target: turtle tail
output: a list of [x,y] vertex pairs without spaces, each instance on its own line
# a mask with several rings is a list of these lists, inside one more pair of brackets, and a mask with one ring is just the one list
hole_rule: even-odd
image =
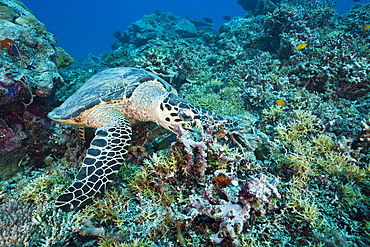
[[90,202],[94,196],[103,192],[111,184],[120,168],[128,151],[129,146],[132,134],[131,127],[128,121],[122,116],[117,119],[111,124],[97,129],[96,134],[88,150],[82,166],[72,185],[62,194],[58,197],[55,203],[55,206],[60,208],[64,211],[75,210],[82,207]]

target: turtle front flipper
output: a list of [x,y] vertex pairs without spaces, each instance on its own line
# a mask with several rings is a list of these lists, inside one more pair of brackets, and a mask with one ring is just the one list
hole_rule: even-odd
[[55,203],[55,206],[60,208],[64,211],[77,209],[89,203],[95,195],[103,192],[110,184],[114,179],[124,160],[125,155],[127,154],[132,134],[131,126],[127,120],[121,114],[114,114],[111,120],[103,127],[98,128],[96,131],[96,135],[92,141],[90,147],[87,151],[87,155],[83,161],[82,167],[75,179],[74,183],[62,194],[58,197]]

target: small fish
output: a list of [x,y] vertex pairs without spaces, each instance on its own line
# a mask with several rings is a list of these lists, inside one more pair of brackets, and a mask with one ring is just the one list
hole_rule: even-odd
[[231,17],[229,16],[223,16],[223,19],[226,21],[230,21],[231,19]]
[[210,24],[214,22],[211,18],[207,18],[207,17],[203,19],[206,23],[210,23]]
[[275,101],[275,103],[282,106],[286,106],[287,104],[284,100],[280,99],[279,99]]
[[368,25],[364,25],[362,29],[365,30],[369,29],[370,28],[370,24],[366,24]]
[[295,47],[298,51],[299,50],[304,49],[307,45],[307,43],[301,43],[299,44]]

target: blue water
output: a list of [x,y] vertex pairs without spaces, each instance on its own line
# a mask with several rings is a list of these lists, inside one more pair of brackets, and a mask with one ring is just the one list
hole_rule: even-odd
[[[214,22],[214,28],[218,29],[221,24],[224,23],[223,16],[243,16],[246,12],[241,6],[237,4],[237,0],[215,0],[211,1],[207,0],[155,0],[133,0],[129,1],[125,0],[107,0],[103,1],[81,0],[22,0],[26,5],[36,16],[41,21],[46,25],[48,31],[54,34],[58,40],[58,46],[62,47],[75,58],[80,59],[84,59],[89,54],[98,55],[107,51],[111,51],[111,46],[116,39],[111,34],[117,30],[124,31],[131,23],[140,19],[145,15],[159,9],[165,12],[170,12],[183,18],[197,19],[212,18]],[[337,7],[338,13],[344,13],[351,6],[355,3],[351,0],[343,0]],[[370,3],[370,0],[360,0],[358,4]]]

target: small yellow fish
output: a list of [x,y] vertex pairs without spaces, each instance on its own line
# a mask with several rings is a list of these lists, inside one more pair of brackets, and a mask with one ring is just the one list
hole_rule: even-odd
[[370,24],[366,24],[368,25],[364,25],[362,29],[365,30],[369,29],[370,28]]
[[307,43],[301,43],[299,44],[295,47],[298,51],[299,50],[304,49],[307,45]]
[[284,106],[288,104],[284,101],[285,100],[279,99],[275,101],[276,104]]

